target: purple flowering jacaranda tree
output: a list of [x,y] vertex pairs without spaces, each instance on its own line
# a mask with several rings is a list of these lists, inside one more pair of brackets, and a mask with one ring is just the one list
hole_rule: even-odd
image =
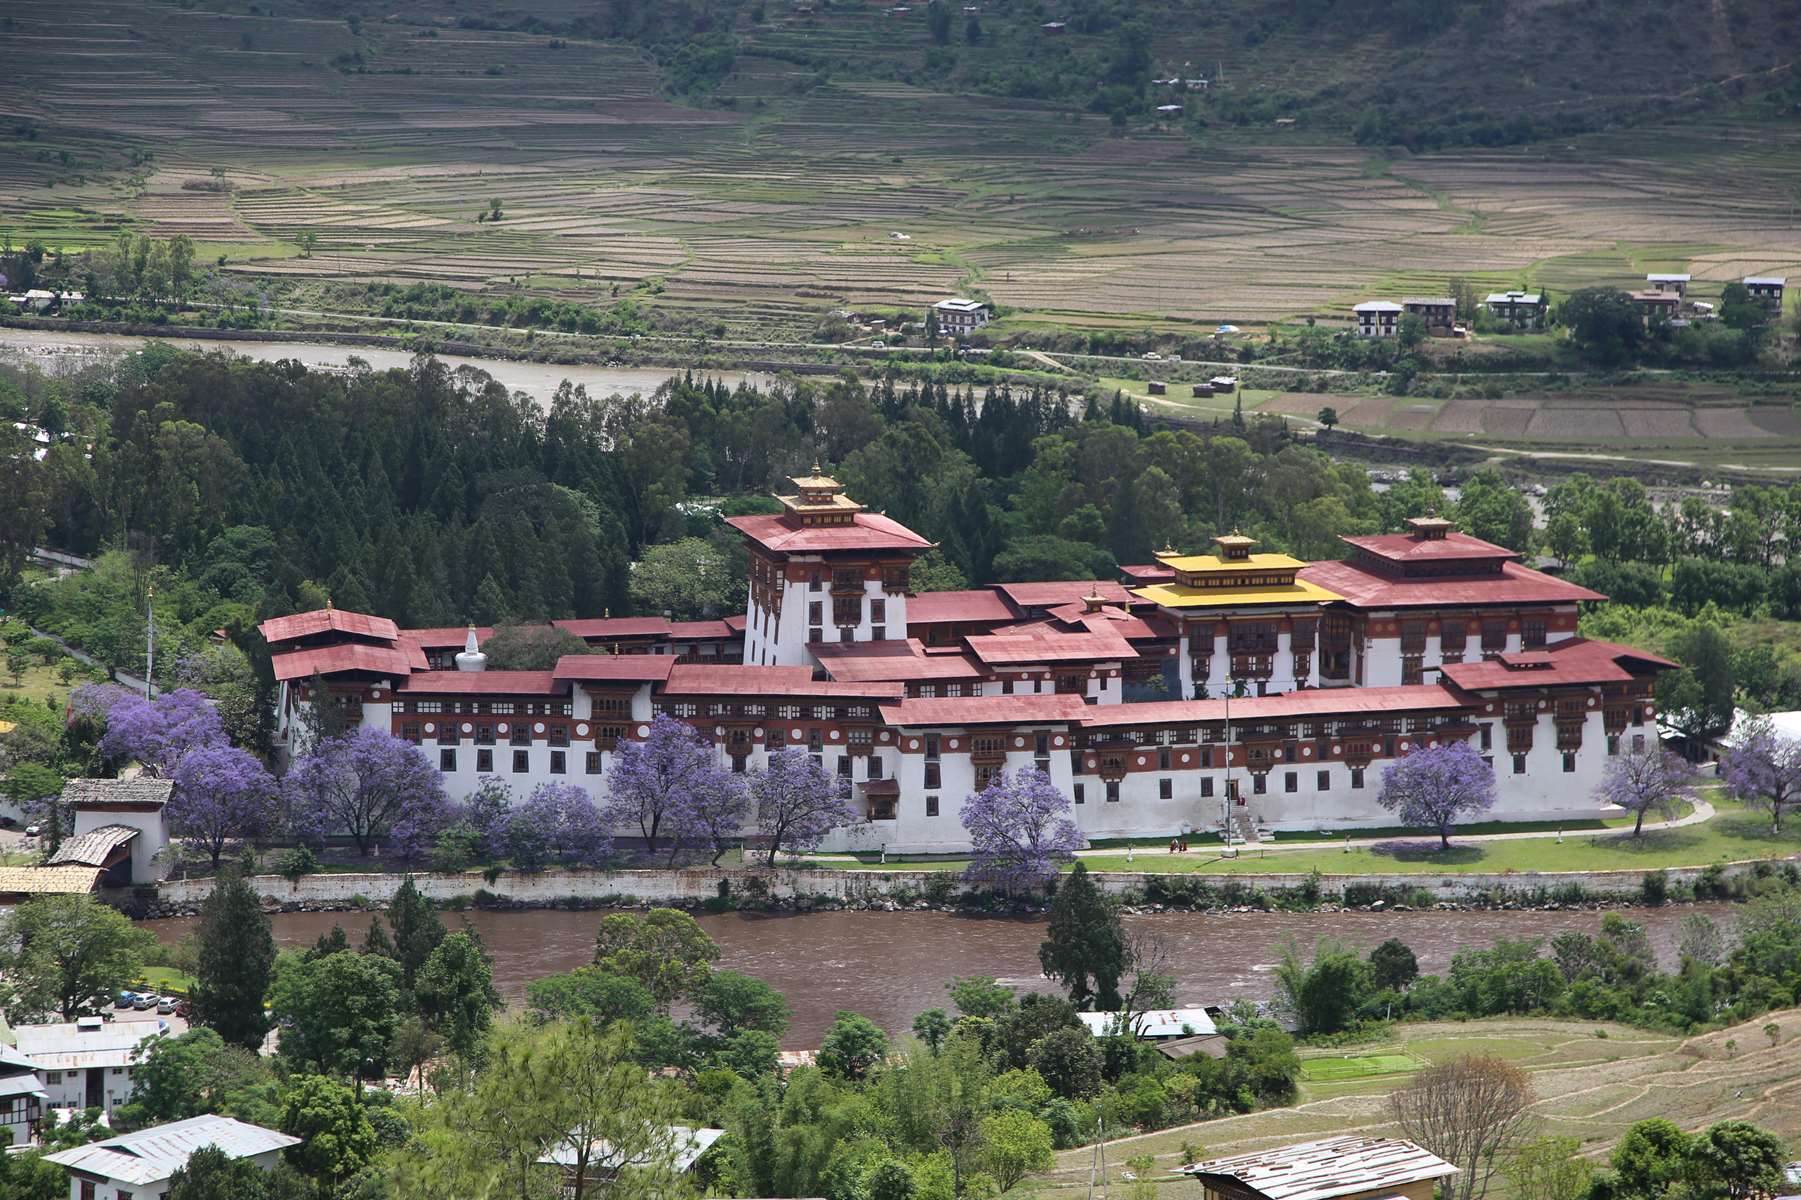
[[741,832],[750,803],[745,777],[714,765],[699,775],[677,800],[668,819],[671,865],[681,849],[699,849],[710,852],[712,865],[717,865],[719,859]]
[[260,760],[240,749],[228,746],[208,746],[190,751],[182,758],[174,773],[174,789],[167,810],[172,831],[190,848],[207,854],[216,870],[227,842],[233,839],[258,837],[272,830],[279,818],[278,787]]
[[985,788],[965,799],[960,818],[970,837],[974,853],[964,878],[1008,889],[1039,886],[1056,875],[1061,864],[1073,860],[1073,852],[1083,845],[1083,836],[1070,818],[1071,804],[1045,772],[1032,767],[997,774]]
[[1672,814],[1678,801],[1693,797],[1698,780],[1693,767],[1679,756],[1654,745],[1643,750],[1608,758],[1596,795],[1602,803],[1615,805],[1635,815],[1634,836],[1639,836],[1647,812],[1656,809],[1667,818]]
[[1749,722],[1737,744],[1726,756],[1722,764],[1722,774],[1731,792],[1743,801],[1771,812],[1773,832],[1780,832],[1783,815],[1788,810],[1801,805],[1801,741],[1783,737],[1766,717]]
[[106,731],[100,742],[100,751],[112,762],[137,761],[149,774],[171,778],[183,757],[193,750],[229,744],[219,715],[204,695],[189,688],[165,692],[152,701],[135,696],[114,703],[108,711]]
[[318,845],[332,832],[346,833],[365,857],[376,840],[392,836],[395,849],[408,858],[427,848],[449,814],[440,773],[416,746],[375,728],[362,728],[322,741],[294,766],[284,781],[283,792],[290,825],[298,837]]
[[535,871],[553,864],[576,867],[599,867],[612,853],[612,841],[592,797],[582,788],[572,784],[544,783],[535,788],[524,802],[509,809],[496,824],[495,856],[505,856],[516,870]]
[[1492,768],[1468,742],[1450,742],[1415,750],[1388,766],[1383,775],[1377,801],[1383,808],[1396,812],[1403,825],[1430,828],[1440,833],[1442,848],[1449,849],[1449,832],[1461,818],[1488,811],[1497,800]]
[[717,770],[712,748],[703,743],[692,726],[661,713],[653,721],[643,741],[621,741],[610,770],[609,799],[604,811],[605,822],[613,829],[636,827],[650,853],[656,853],[661,838],[668,836],[673,817],[687,804],[692,791],[708,781],[709,773]]
[[752,775],[749,788],[754,804],[757,830],[767,843],[767,865],[773,866],[782,848],[799,851],[812,849],[832,830],[854,823],[856,819],[846,802],[847,788],[842,780],[827,772],[802,748],[787,748],[769,755],[767,768]]

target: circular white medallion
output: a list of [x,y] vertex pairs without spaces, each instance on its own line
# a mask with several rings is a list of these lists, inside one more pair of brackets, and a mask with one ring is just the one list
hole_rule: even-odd
[[464,722],[461,726],[461,731],[466,734],[471,733],[473,728],[472,723]]
[[648,725],[639,725],[637,728],[637,733],[639,737],[646,737],[649,735],[650,729]]
[[546,725],[542,722],[536,722],[533,727],[535,733],[544,733],[546,730]]
[[423,726],[424,732],[431,733],[435,731],[435,724],[431,722],[426,722]]

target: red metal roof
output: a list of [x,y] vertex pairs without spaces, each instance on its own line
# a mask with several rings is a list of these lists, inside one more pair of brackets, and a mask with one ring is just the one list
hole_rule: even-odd
[[970,650],[983,665],[992,666],[1060,662],[1135,659],[1139,654],[1118,634],[1087,632],[1065,632],[1047,629],[1042,632],[972,635],[964,639]]
[[1390,561],[1403,562],[1437,561],[1457,559],[1518,559],[1518,552],[1459,531],[1447,531],[1441,538],[1423,538],[1405,533],[1365,536],[1340,535],[1340,540]]
[[809,645],[809,650],[833,679],[840,681],[921,681],[982,679],[986,673],[963,652],[927,654],[918,639],[888,639],[881,641],[846,643],[817,643]]
[[[1441,684],[1388,687],[1309,689],[1273,696],[1236,698],[1229,700],[1230,718],[1236,724],[1272,719],[1311,716],[1356,715],[1374,712],[1417,711],[1462,711],[1469,705]],[[1228,700],[1223,699],[1162,701],[1088,707],[1080,723],[1087,728],[1215,722],[1227,719]]]
[[740,613],[727,616],[724,620],[726,625],[736,634],[744,634],[747,626],[747,618],[744,614]]
[[556,679],[568,681],[637,683],[666,681],[677,664],[676,656],[668,654],[641,654],[619,655],[595,654],[575,654],[560,656],[553,673]]
[[876,513],[858,512],[850,524],[826,525],[801,525],[784,515],[752,515],[729,517],[725,520],[768,550],[785,553],[809,553],[839,551],[903,550],[915,551],[930,548],[933,543],[890,518]]
[[271,644],[332,632],[337,632],[392,641],[400,636],[396,623],[386,618],[337,609],[325,609],[272,618],[263,622],[258,627],[265,640]]
[[409,694],[479,695],[545,695],[567,691],[551,671],[464,671],[448,670],[419,672],[408,676],[396,690]]
[[1142,586],[1173,581],[1176,576],[1174,569],[1162,563],[1124,565],[1120,569],[1121,573],[1129,579],[1134,586]]
[[898,698],[905,693],[902,684],[885,682],[831,682],[814,681],[810,667],[690,663],[676,665],[662,691],[666,695],[744,695],[778,697],[829,696],[883,700]]
[[883,704],[880,710],[883,721],[889,725],[905,727],[941,726],[1001,725],[1075,721],[1092,709],[1080,697],[1066,694],[1019,696],[990,696],[955,698],[908,699],[896,704]]
[[554,620],[551,625],[587,640],[604,640],[618,638],[664,637],[670,633],[671,623],[664,617],[628,617],[624,618],[595,618]]
[[1442,676],[1466,691],[1572,686],[1630,681],[1639,673],[1677,667],[1669,659],[1618,644],[1573,638],[1550,643],[1544,650],[1504,654],[1500,658],[1447,665],[1441,668]]
[[294,650],[272,656],[272,667],[277,681],[286,681],[308,677],[315,673],[325,676],[353,672],[363,672],[398,678],[404,677],[416,670],[425,670],[428,665],[422,650],[410,643],[394,646],[381,646],[359,643],[351,643]]
[[736,636],[733,630],[725,620],[697,620],[693,621],[670,622],[669,629],[671,638],[678,640],[704,640],[727,639]]
[[1333,591],[1354,607],[1376,609],[1418,606],[1467,606],[1568,603],[1605,600],[1604,595],[1510,561],[1503,563],[1499,574],[1468,578],[1422,579],[1394,578],[1368,571],[1347,562],[1314,562],[1298,571],[1297,578]]
[[1044,608],[1080,601],[1088,595],[1097,594],[1109,603],[1130,605],[1134,598],[1125,588],[1113,581],[1070,580],[1066,581],[1041,581],[997,584],[994,589],[1002,593],[1017,609]]
[[1177,636],[1173,627],[1168,621],[1161,622],[1162,629],[1154,627],[1144,618],[1116,606],[1105,606],[1095,612],[1089,613],[1084,604],[1077,603],[1056,607],[1047,614],[1057,621],[1103,635],[1110,633],[1129,639],[1151,639]]
[[[467,626],[401,629],[397,636],[427,649],[460,649],[465,645],[468,630]],[[494,632],[493,627],[475,627],[478,644],[486,641]]]
[[1001,595],[992,588],[970,590],[920,593],[907,599],[907,620],[909,626],[916,625],[978,622],[1005,622],[1013,620],[1015,615]]

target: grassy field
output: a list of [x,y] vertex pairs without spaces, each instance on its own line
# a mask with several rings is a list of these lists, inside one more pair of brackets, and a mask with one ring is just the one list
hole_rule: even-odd
[[1339,1082],[1385,1075],[1415,1072],[1427,1065],[1422,1059],[1407,1053],[1388,1053],[1309,1057],[1302,1061],[1302,1079],[1311,1082]]
[[[1540,1132],[1579,1138],[1587,1155],[1600,1159],[1632,1121],[1662,1115],[1690,1130],[1726,1118],[1750,1119],[1792,1139],[1801,1130],[1801,1010],[1790,1009],[1700,1037],[1686,1039],[1601,1023],[1516,1019],[1397,1026],[1395,1041],[1346,1056],[1340,1051],[1304,1050],[1301,1099],[1294,1107],[1216,1120],[1110,1143],[1106,1154],[1115,1189],[1126,1159],[1150,1154],[1165,1172],[1180,1165],[1183,1144],[1202,1147],[1207,1156],[1232,1154],[1343,1132],[1393,1133],[1384,1107],[1386,1094],[1409,1077],[1405,1071],[1335,1077],[1339,1064],[1372,1055],[1382,1059],[1416,1058],[1430,1064],[1473,1053],[1497,1054],[1530,1071],[1538,1098],[1534,1110]],[[1086,1192],[1093,1152],[1086,1149],[1060,1153],[1055,1168],[1036,1180],[1040,1195],[1070,1197]],[[1157,1194],[1170,1200],[1198,1198],[1201,1190],[1189,1179],[1159,1183]],[[1774,1043],[1761,1031],[1772,1020],[1780,1026]]]
[[[1379,830],[1369,835],[1395,839],[1375,846],[1345,846],[1333,849],[1284,849],[1279,841],[1240,848],[1237,858],[1221,858],[1216,846],[1193,838],[1189,855],[1166,854],[1167,841],[1147,845],[1143,853],[1114,852],[1082,855],[1089,871],[1225,874],[1305,874],[1316,870],[1324,875],[1503,873],[1646,870],[1801,855],[1801,827],[1792,822],[1779,834],[1770,833],[1768,816],[1716,797],[1717,816],[1710,820],[1674,829],[1648,831],[1639,836],[1566,828],[1563,833],[1508,841],[1460,842],[1454,834],[1449,851],[1441,849],[1436,835]],[[966,860],[935,860],[905,864],[909,869],[962,870]],[[868,861],[837,863],[850,869],[894,869],[894,859],[886,865]],[[1483,830],[1508,832],[1503,823],[1490,823]],[[1608,821],[1615,830],[1631,822]]]

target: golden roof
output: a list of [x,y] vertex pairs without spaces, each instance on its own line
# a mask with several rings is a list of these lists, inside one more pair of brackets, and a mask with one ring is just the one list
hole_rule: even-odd
[[1257,553],[1229,560],[1213,555],[1159,556],[1163,564],[1179,572],[1200,573],[1219,571],[1238,572],[1260,570],[1286,570],[1295,571],[1307,565],[1304,561],[1279,553]]
[[93,891],[102,872],[99,868],[84,866],[56,866],[52,867],[0,867],[0,894],[19,894],[38,895],[84,893]]
[[1298,580],[1291,583],[1235,588],[1196,588],[1176,583],[1158,584],[1132,590],[1133,594],[1160,606],[1172,609],[1234,607],[1265,605],[1315,604],[1341,600],[1341,596],[1315,584]]

